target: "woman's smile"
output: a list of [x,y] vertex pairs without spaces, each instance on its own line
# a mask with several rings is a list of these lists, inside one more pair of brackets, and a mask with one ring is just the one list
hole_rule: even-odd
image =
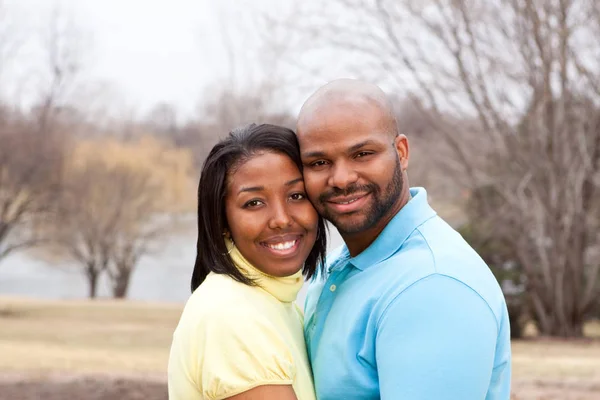
[[282,277],[292,275],[302,269],[305,261],[312,249],[316,239],[318,224],[318,215],[306,195],[300,170],[288,156],[271,152],[265,152],[254,155],[236,168],[234,173],[229,176],[226,200],[226,213],[230,236],[236,246],[248,261],[258,269],[269,275]]

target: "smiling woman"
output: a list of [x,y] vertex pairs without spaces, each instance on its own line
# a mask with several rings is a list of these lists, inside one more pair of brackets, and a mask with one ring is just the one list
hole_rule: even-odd
[[252,399],[315,400],[312,377],[303,334],[303,315],[294,302],[303,282],[322,268],[326,246],[326,234],[324,222],[318,215],[306,195],[301,171],[302,167],[296,135],[291,130],[277,126],[253,124],[234,132],[213,148],[203,167],[198,192],[198,237],[196,262],[192,278],[192,295],[187,303],[173,338],[169,363],[169,396],[170,400],[219,399],[247,400]]
[[241,165],[229,179],[228,194],[225,201],[227,221],[237,221],[229,226],[229,230],[225,235],[234,242],[246,259],[258,269],[272,276],[288,276],[298,272],[312,249],[316,239],[318,228],[318,216],[305,194],[303,180],[299,169],[287,155],[265,152],[256,155]]

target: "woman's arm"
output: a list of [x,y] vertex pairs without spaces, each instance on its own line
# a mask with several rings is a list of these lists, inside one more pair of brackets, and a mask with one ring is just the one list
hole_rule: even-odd
[[263,386],[259,386],[225,400],[298,400],[291,385],[265,385]]

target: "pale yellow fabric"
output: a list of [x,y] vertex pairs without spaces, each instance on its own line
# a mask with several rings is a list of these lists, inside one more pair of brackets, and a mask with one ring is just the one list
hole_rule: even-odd
[[257,270],[246,261],[236,248],[232,248],[231,255],[238,268],[257,282],[259,286],[249,286],[238,282],[227,276],[211,273],[189,299],[174,333],[168,368],[168,387],[170,400],[218,400],[227,398],[261,385],[274,384],[291,384],[299,400],[315,400],[314,387],[303,334],[303,315],[293,302],[303,283],[301,272],[290,277],[280,278],[271,277]]

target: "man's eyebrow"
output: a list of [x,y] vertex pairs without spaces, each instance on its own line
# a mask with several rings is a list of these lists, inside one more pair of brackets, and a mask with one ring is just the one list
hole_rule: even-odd
[[299,182],[303,181],[303,179],[302,177],[298,177],[298,178],[291,180],[285,183],[286,186],[291,186]]
[[365,146],[377,144],[378,143],[372,140],[366,140],[362,142],[360,142],[358,143],[353,145],[348,148],[348,152],[351,153],[356,151],[360,149]]
[[308,158],[318,158],[325,157],[326,154],[324,152],[320,151],[310,151],[312,152],[307,152],[302,154],[303,157]]
[[[350,153],[354,152],[360,149],[365,146],[379,144],[375,141],[370,139],[355,144],[351,146],[347,149],[347,152]],[[321,151],[310,151],[312,152],[308,152],[301,154],[305,158],[319,158],[326,157],[326,153],[325,153]]]

